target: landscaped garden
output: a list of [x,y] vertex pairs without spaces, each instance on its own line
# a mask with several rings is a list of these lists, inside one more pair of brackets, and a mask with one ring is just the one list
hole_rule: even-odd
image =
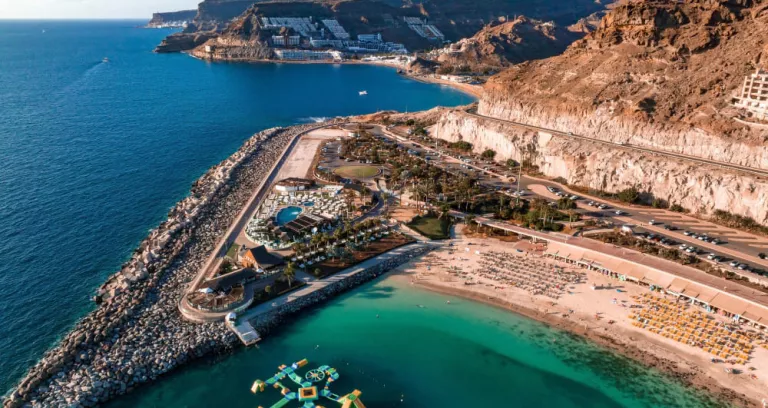
[[435,214],[431,213],[424,216],[416,216],[411,223],[407,224],[408,226],[422,235],[430,239],[435,240],[447,239],[450,238],[450,226],[451,224],[449,218],[446,216],[441,217]]
[[373,177],[377,176],[380,172],[378,167],[363,165],[351,165],[349,166],[343,166],[338,168],[334,170],[334,173],[342,177],[352,179],[364,179]]

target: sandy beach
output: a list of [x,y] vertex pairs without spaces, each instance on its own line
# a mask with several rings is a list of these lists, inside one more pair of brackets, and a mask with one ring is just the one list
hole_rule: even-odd
[[[721,399],[740,406],[760,407],[768,391],[768,350],[757,346],[744,366],[723,361],[712,362],[713,356],[700,348],[682,343],[633,325],[630,315],[649,307],[642,299],[652,296],[646,288],[542,257],[540,249],[525,241],[503,242],[497,239],[464,236],[461,232],[462,226],[458,226],[456,239],[445,242],[444,246],[426,256],[398,268],[394,277],[429,290],[491,304],[585,337],[599,344],[645,364],[670,374],[690,386],[705,390]],[[543,271],[530,279],[512,283],[488,274],[487,266],[499,263],[497,259],[507,263],[522,265],[520,270]],[[674,303],[675,297],[654,294],[654,298],[663,298]],[[724,318],[717,316],[723,325],[727,323]],[[568,282],[566,277],[579,282]]]

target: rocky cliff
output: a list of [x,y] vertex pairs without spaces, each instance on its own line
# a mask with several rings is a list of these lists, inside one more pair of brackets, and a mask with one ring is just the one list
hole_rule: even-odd
[[510,158],[520,162],[527,160],[538,166],[542,173],[550,177],[563,177],[570,184],[614,193],[630,186],[637,186],[642,192],[651,192],[654,197],[679,204],[704,217],[712,214],[716,208],[753,218],[764,225],[768,225],[768,181],[747,175],[726,171],[719,167],[698,165],[687,162],[671,160],[665,156],[641,153],[633,150],[612,148],[606,145],[522,129],[502,122],[468,115],[461,111],[452,111],[442,114],[433,131],[434,136],[453,142],[463,140],[471,143],[478,154],[488,148],[497,151],[496,160],[503,161]]
[[[623,144],[627,144],[721,161],[768,170],[768,132],[764,126],[746,124],[732,104],[734,94],[741,86],[745,77],[759,67],[768,68],[765,39],[768,34],[768,2],[756,0],[686,0],[665,2],[640,0],[623,3],[607,13],[595,30],[573,44],[560,56],[515,65],[489,80],[478,106],[478,114]],[[461,138],[470,142],[479,150],[489,148],[499,151],[499,158],[530,159],[548,176],[565,178],[573,184],[612,192],[636,185],[655,196],[681,205],[705,216],[717,209],[753,218],[768,226],[768,186],[765,179],[660,156],[542,133],[523,132],[517,128],[486,119],[452,113],[443,115],[436,128],[437,136],[451,141]]]
[[146,27],[150,28],[163,27],[169,24],[175,24],[183,22],[191,22],[197,14],[197,10],[187,10],[183,11],[159,13],[154,13],[151,20],[148,23]]
[[502,67],[526,61],[545,58],[560,54],[573,42],[582,37],[585,33],[571,31],[551,21],[547,22],[530,19],[524,16],[519,16],[513,20],[504,22],[495,22],[486,26],[470,38],[464,39],[447,47],[439,52],[437,59],[443,66],[468,66],[472,72],[481,72],[483,67]]
[[729,162],[768,170],[768,133],[761,127],[747,125],[738,120],[739,112],[730,106],[734,93],[754,68],[768,65],[764,39],[768,33],[768,4],[758,0],[683,0],[671,2],[634,1],[617,6],[605,16],[596,30],[574,44],[561,56],[514,66],[491,80],[479,105],[479,113],[577,134]]

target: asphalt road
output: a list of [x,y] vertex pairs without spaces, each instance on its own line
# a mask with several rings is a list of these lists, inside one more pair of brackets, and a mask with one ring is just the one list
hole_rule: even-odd
[[[670,211],[664,211],[667,222],[675,227],[674,231],[663,229],[664,223],[651,227],[648,223],[658,217],[659,210],[647,208],[620,208],[621,214],[617,214],[613,204],[597,200],[608,207],[602,210],[586,204],[592,199],[577,199],[578,213],[606,221],[616,226],[620,226],[629,223],[636,225],[635,232],[649,232],[668,239],[674,243],[669,245],[676,247],[683,243],[694,246],[698,249],[697,255],[707,263],[706,256],[710,253],[715,253],[723,258],[719,265],[723,268],[742,274],[751,273],[728,266],[732,260],[748,265],[750,269],[766,271],[768,263],[756,257],[759,252],[768,252],[768,248],[762,249],[753,246],[746,242],[729,240],[726,236],[720,236],[716,233],[709,233],[709,236],[721,238],[723,242],[719,245],[709,244],[683,234],[686,229],[701,233],[705,228],[698,229],[683,217]],[[428,157],[431,163],[451,173],[471,175],[478,179],[478,183],[486,187],[511,193],[517,191],[518,185],[516,174],[500,165],[483,162],[477,157],[466,157],[471,163],[464,162],[458,158],[443,154],[439,156],[434,144],[424,140],[410,139],[408,135],[395,129],[388,130],[381,126],[377,126],[372,130],[375,135],[384,136],[395,140],[398,144],[418,153],[419,157]],[[531,191],[531,186],[541,185],[563,191],[563,186],[555,182],[523,176],[519,179],[519,188],[525,191],[525,199],[538,195]],[[550,202],[555,201],[554,196],[550,193],[537,196]],[[680,219],[680,225],[676,225],[672,219]]]

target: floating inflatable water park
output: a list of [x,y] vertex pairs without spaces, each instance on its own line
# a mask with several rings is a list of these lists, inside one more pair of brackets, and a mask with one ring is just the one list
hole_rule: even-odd
[[[257,380],[253,383],[251,390],[254,394],[267,391],[267,386],[281,391],[282,398],[268,408],[294,407],[311,408],[326,408],[321,402],[326,401],[332,404],[337,404],[343,408],[366,408],[360,398],[361,392],[357,390],[343,396],[339,396],[331,391],[331,384],[340,378],[335,368],[324,365],[314,369],[308,369],[302,377],[297,371],[304,368],[309,362],[306,358],[289,366],[281,365],[275,375],[265,381]],[[293,391],[283,383],[290,381],[298,386],[297,391]],[[301,405],[288,405],[296,401]]]

